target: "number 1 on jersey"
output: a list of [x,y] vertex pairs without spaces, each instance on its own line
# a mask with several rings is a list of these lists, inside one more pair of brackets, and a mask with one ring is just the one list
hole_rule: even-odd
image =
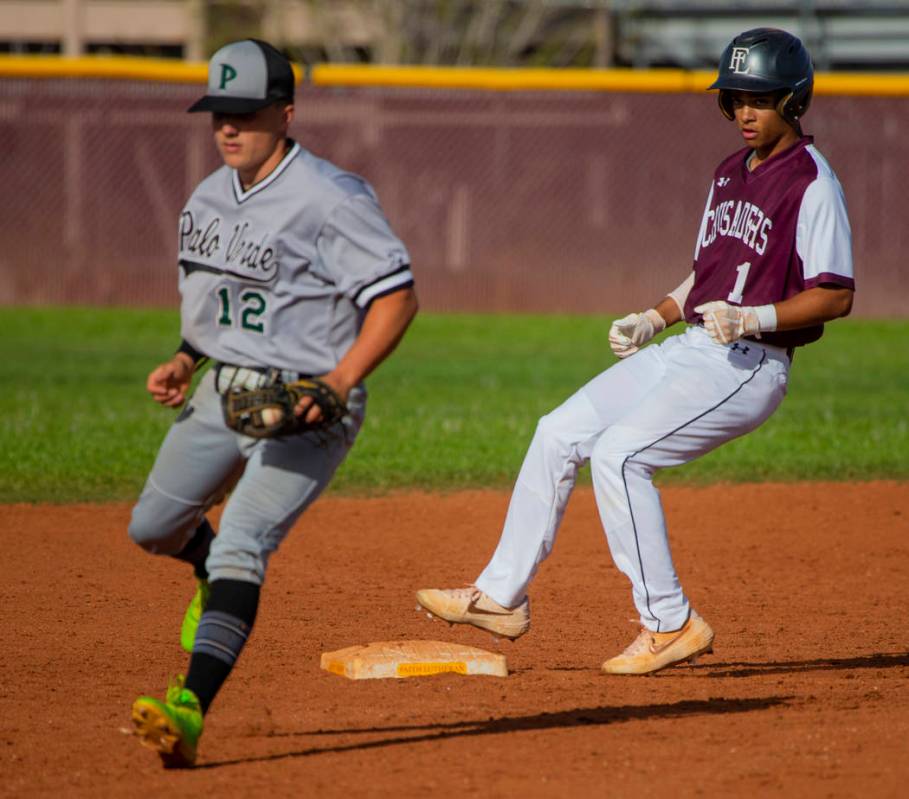
[[728,294],[727,299],[730,302],[738,305],[742,304],[744,288],[751,265],[751,262],[744,262],[736,267],[738,274],[733,290]]
[[230,298],[230,293],[228,287],[222,287],[218,289],[217,294],[220,301],[220,314],[218,320],[218,324],[223,327],[232,325]]

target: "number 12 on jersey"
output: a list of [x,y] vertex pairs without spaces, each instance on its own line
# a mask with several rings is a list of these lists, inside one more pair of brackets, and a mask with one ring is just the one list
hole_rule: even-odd
[[[264,333],[265,326],[262,318],[267,309],[267,299],[261,292],[250,289],[238,291],[237,305],[239,312],[238,316],[240,328],[258,333]],[[235,323],[231,286],[223,285],[217,289],[218,315],[217,322],[220,327],[232,327]]]
[[738,274],[733,290],[728,294],[727,299],[730,303],[741,305],[743,298],[744,289],[752,262],[744,262],[736,267]]

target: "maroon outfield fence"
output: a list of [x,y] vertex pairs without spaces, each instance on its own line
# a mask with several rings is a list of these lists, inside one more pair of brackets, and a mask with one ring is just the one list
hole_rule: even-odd
[[[423,308],[444,311],[626,312],[653,303],[687,275],[712,168],[740,144],[735,128],[720,115],[712,95],[585,92],[505,92],[400,88],[307,88],[299,96],[294,134],[307,148],[367,177],[375,186],[392,224],[410,249]],[[0,80],[0,177],[0,304],[58,304],[173,305],[177,301],[176,240],[178,214],[193,185],[217,164],[205,116],[182,113],[203,89],[196,85],[93,79],[6,79]],[[858,291],[855,312],[866,317],[903,316],[909,291],[909,225],[904,220],[909,166],[909,97],[818,97],[805,122],[845,186],[853,227]]]

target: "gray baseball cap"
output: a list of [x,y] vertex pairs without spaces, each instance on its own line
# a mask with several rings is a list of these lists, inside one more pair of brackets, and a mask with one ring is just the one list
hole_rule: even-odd
[[256,39],[248,39],[229,44],[218,50],[208,62],[208,93],[189,108],[188,112],[210,112],[228,114],[244,114],[253,112],[280,100],[294,101],[294,74],[289,60],[270,44]]

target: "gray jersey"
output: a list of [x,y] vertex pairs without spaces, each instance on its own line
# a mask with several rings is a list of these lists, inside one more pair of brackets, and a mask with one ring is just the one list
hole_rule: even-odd
[[413,284],[406,248],[391,230],[371,186],[362,178],[343,171],[294,143],[278,167],[265,179],[244,192],[236,171],[224,165],[201,182],[185,206],[180,219],[179,244],[182,337],[198,350],[215,360],[245,366],[274,367],[309,374],[325,374],[334,368],[355,340],[365,311],[375,298]]

